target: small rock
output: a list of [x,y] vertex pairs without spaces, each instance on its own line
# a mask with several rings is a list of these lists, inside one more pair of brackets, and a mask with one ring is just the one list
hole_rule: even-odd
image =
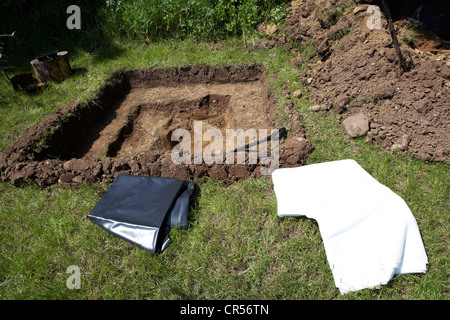
[[433,109],[433,105],[430,100],[426,99],[424,99],[419,102],[418,103],[417,111],[422,114],[426,114]]
[[83,181],[83,177],[79,175],[77,176],[75,176],[72,180],[73,182],[78,183],[82,183]]
[[408,146],[410,141],[410,137],[408,135],[404,135],[398,139],[391,147],[391,151],[395,152],[396,151],[402,151],[406,150]]
[[395,87],[392,86],[392,84],[385,82],[383,82],[377,85],[377,91],[374,95],[374,100],[390,99],[394,97],[395,93]]
[[355,14],[355,15],[363,11],[365,11],[365,8],[360,6],[358,6],[353,9],[353,14]]
[[431,80],[423,80],[421,84],[426,88],[432,88],[434,86],[434,82]]
[[271,24],[271,25],[264,23],[262,23],[257,26],[257,31],[264,34],[271,36],[278,30],[277,26],[275,24]]
[[69,160],[70,161],[65,162],[63,165],[64,170],[68,171],[72,170],[72,165],[73,161]]
[[303,94],[301,90],[297,90],[293,92],[293,96],[296,98],[301,98]]
[[344,120],[343,123],[345,129],[349,136],[353,138],[359,137],[365,135],[369,130],[369,119],[366,115],[362,114],[357,114],[352,116],[351,116]]
[[323,108],[319,105],[314,105],[310,107],[309,106],[309,110],[315,112],[319,111]]

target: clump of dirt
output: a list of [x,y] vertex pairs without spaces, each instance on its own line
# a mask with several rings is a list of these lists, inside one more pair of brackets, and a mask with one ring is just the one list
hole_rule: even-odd
[[[246,65],[222,67],[202,66],[189,66],[178,68],[155,68],[147,70],[120,70],[114,73],[90,100],[80,103],[70,103],[64,108],[47,117],[37,126],[24,134],[12,145],[0,154],[0,166],[1,180],[18,185],[33,181],[42,186],[58,183],[69,186],[80,183],[109,183],[119,174],[145,175],[178,178],[184,180],[197,180],[206,177],[219,180],[234,181],[248,177],[259,177],[267,169],[276,166],[297,166],[303,164],[313,147],[306,137],[300,116],[291,103],[285,109],[290,124],[282,124],[276,117],[276,101],[267,88],[266,72],[261,65]],[[202,157],[198,160],[197,150],[201,153],[210,145],[211,137],[201,139],[199,150],[192,142],[189,156],[180,163],[173,160],[172,150],[186,139],[195,142],[195,131],[203,137],[208,132],[214,132],[213,139],[223,137],[224,142],[229,130],[241,129],[246,139],[237,142],[235,146],[240,147],[251,138],[244,133],[255,132],[258,140],[268,140],[265,146],[271,148],[272,130],[279,129],[286,125],[289,137],[281,140],[278,159],[270,158],[277,156],[269,149],[265,150],[267,157],[255,159],[248,151],[243,160],[235,153],[215,153],[214,161],[207,161]],[[178,140],[171,135],[179,129],[189,134]],[[224,143],[219,149],[228,150]]]
[[427,161],[449,161],[450,155],[449,125],[450,121],[450,54],[448,42],[418,27],[413,27],[404,20],[394,22],[402,54],[410,67],[406,72],[400,72],[399,61],[385,18],[381,18],[381,29],[369,28],[368,20],[374,12],[367,9],[375,1],[368,1],[356,5],[354,1],[293,0],[284,28],[279,30],[279,36],[272,30],[260,43],[267,47],[269,43],[300,43],[305,49],[292,60],[293,65],[301,66],[301,79],[310,89],[310,99],[315,111],[335,112],[342,121],[354,114],[364,114],[369,118],[370,126],[365,140],[384,146],[388,152],[406,152],[417,158]]

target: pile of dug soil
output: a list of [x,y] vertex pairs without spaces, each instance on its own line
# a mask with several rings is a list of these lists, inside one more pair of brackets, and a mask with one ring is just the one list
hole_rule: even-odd
[[[381,18],[381,29],[369,29],[367,20],[372,16],[368,9],[371,1],[356,5],[354,1],[294,0],[284,28],[280,37],[272,30],[270,38],[272,42],[298,43],[311,50],[306,50],[291,61],[295,65],[302,65],[308,60],[309,68],[302,68],[301,80],[310,88],[310,98],[314,111],[335,112],[342,121],[355,114],[365,115],[368,120],[368,131],[365,136],[366,140],[384,146],[387,151],[406,152],[419,159],[427,161],[450,161],[450,139],[449,134],[450,112],[450,47],[448,42],[427,31],[411,25],[406,20],[394,21],[402,54],[410,67],[406,72],[400,72],[399,60],[385,19]],[[411,30],[417,31],[411,34]]]

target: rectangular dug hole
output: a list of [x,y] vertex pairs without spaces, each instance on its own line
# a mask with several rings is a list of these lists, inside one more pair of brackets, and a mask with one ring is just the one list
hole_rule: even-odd
[[[69,160],[75,158],[98,158],[113,157],[117,159],[132,157],[142,152],[153,151],[160,153],[169,151],[179,142],[170,140],[175,129],[187,129],[191,134],[191,141],[194,142],[194,121],[201,121],[203,133],[209,129],[219,129],[225,141],[226,129],[256,129],[266,129],[268,133],[274,128],[273,117],[268,98],[266,75],[262,65],[247,65],[226,67],[194,66],[175,68],[159,68],[144,70],[118,71],[108,79],[93,101],[88,102],[75,113],[67,115],[65,121],[48,138],[44,148],[35,151],[34,158],[38,160],[51,159]],[[204,141],[203,148],[211,142]]]

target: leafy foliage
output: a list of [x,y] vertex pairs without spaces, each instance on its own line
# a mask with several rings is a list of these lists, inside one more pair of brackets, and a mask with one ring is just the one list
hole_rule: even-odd
[[285,17],[285,10],[286,0],[272,0],[268,1],[260,0],[171,0],[162,1],[154,0],[123,0],[121,1],[110,1],[103,11],[102,19],[105,23],[105,32],[116,37],[123,37],[142,40],[183,39],[190,37],[197,39],[219,40],[230,36],[251,34],[258,22],[267,21],[278,23]]

